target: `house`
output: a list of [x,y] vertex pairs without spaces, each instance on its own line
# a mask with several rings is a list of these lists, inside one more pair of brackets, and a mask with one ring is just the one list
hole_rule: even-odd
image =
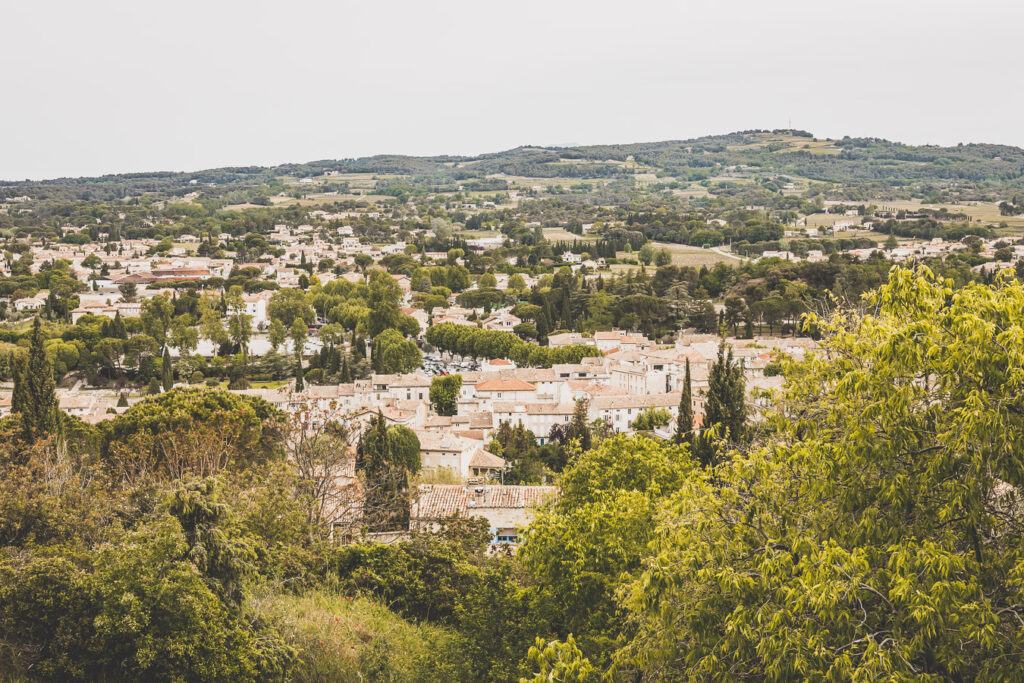
[[599,331],[594,333],[594,342],[600,351],[606,351],[617,348],[627,350],[632,350],[654,345],[652,341],[641,335],[622,330],[612,330],[610,331]]
[[16,311],[36,311],[42,309],[46,304],[49,293],[48,291],[39,291],[36,295],[15,300],[14,307]]
[[463,479],[474,477],[497,477],[507,466],[503,459],[484,450],[482,441],[458,436],[448,432],[426,429],[416,431],[420,444],[421,468],[436,471],[444,468],[456,474]]
[[258,295],[247,295],[243,296],[243,301],[245,308],[244,314],[249,317],[253,325],[258,326],[267,321],[267,296],[256,294]]
[[571,422],[576,406],[574,402],[548,403],[519,403],[502,401],[493,403],[492,408],[495,429],[501,422],[507,422],[511,425],[522,424],[525,428],[533,433],[538,443],[542,445],[547,441],[553,426],[558,425],[566,425]]
[[482,327],[487,330],[498,331],[507,331],[512,332],[516,326],[522,323],[521,319],[510,313],[507,309],[495,312],[482,321]]
[[668,411],[674,419],[678,414],[678,407],[681,397],[680,393],[673,392],[640,396],[598,396],[589,403],[589,420],[604,419],[611,427],[620,432],[628,432],[632,430],[631,424],[639,414],[649,409],[660,409]]
[[456,515],[463,517],[479,517],[487,520],[492,536],[492,544],[515,544],[518,540],[518,529],[532,522],[538,507],[557,497],[558,489],[552,486],[444,485],[420,485],[410,512],[410,531],[431,531],[439,529],[441,521]]
[[513,361],[501,358],[494,359],[486,359],[481,363],[480,368],[482,372],[495,372],[515,369],[516,365]]
[[493,401],[497,400],[508,401],[534,401],[537,397],[537,387],[531,383],[515,378],[498,378],[484,381],[476,384],[474,389],[477,397],[484,401]]

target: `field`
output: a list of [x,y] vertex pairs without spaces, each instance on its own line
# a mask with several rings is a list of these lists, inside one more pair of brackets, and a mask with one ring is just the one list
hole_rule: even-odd
[[770,145],[785,145],[777,150],[772,153],[787,153],[801,151],[806,151],[813,155],[837,155],[842,151],[829,140],[814,139],[805,137],[786,134],[762,135],[758,142],[745,145],[732,145],[728,147],[732,151],[738,151],[762,149]]
[[703,266],[712,266],[718,263],[725,263],[731,266],[741,263],[740,259],[722,255],[711,250],[693,246],[679,244],[659,242],[651,242],[656,249],[667,248],[672,256],[673,265],[698,267]]
[[575,240],[584,241],[595,241],[599,238],[594,235],[577,235],[562,228],[544,228],[544,237],[549,241],[571,241]]
[[[724,263],[731,266],[735,266],[742,262],[739,258],[735,258],[707,249],[686,245],[661,242],[650,242],[655,249],[667,248],[672,256],[672,264],[679,266],[689,266],[697,268],[704,266],[711,267],[718,263]],[[636,270],[640,268],[639,264],[616,264],[611,266],[612,273],[624,273],[630,270]],[[636,259],[636,253],[618,252],[618,258],[631,258]],[[652,264],[648,269],[657,267]]]

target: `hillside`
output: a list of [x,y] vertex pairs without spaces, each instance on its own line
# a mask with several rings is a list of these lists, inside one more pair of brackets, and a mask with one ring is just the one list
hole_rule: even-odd
[[159,172],[109,175],[91,178],[63,178],[39,181],[0,181],[0,199],[26,195],[36,198],[109,200],[145,193],[181,194],[201,184],[235,188],[266,184],[283,177],[312,177],[334,172],[341,174],[369,173],[384,176],[405,176],[437,186],[499,174],[513,177],[575,179],[623,179],[647,172],[665,180],[701,180],[729,170],[760,178],[780,174],[816,181],[852,185],[899,186],[922,182],[998,192],[1024,188],[1024,150],[1016,147],[987,144],[967,144],[954,147],[914,146],[873,138],[818,139],[803,131],[759,130],[673,141],[552,148],[524,146],[509,150],[469,157],[447,156],[424,157],[381,155],[355,159],[323,160],[267,167],[228,167],[188,172]]

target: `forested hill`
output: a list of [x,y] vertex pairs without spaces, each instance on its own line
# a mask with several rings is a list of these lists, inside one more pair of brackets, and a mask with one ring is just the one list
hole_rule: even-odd
[[329,172],[411,176],[440,185],[501,174],[512,176],[546,178],[628,178],[644,172],[669,180],[698,180],[728,172],[794,176],[816,181],[850,184],[884,183],[891,185],[930,181],[996,189],[1024,189],[1024,149],[1007,145],[965,144],[952,147],[914,146],[873,138],[819,139],[802,130],[755,130],[676,141],[550,148],[528,146],[471,157],[447,156],[424,157],[381,155],[356,159],[325,160],[268,167],[229,167],[191,172],[161,172],[109,175],[92,178],[65,178],[41,181],[0,182],[0,199],[27,194],[36,198],[96,199],[105,200],[150,192],[185,193],[196,185],[248,186],[270,183],[280,177],[310,177]]

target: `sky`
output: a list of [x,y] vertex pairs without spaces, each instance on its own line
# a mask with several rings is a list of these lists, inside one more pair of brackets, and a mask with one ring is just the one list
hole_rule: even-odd
[[821,137],[870,136],[917,144],[992,142],[1024,146],[1024,3],[1019,0],[775,0],[675,0],[516,0],[512,2],[445,0],[174,0],[1,0],[0,179],[15,180],[144,171],[184,171],[235,165],[261,165],[386,154],[481,154],[526,145],[606,144],[691,138],[753,128],[801,128]]

